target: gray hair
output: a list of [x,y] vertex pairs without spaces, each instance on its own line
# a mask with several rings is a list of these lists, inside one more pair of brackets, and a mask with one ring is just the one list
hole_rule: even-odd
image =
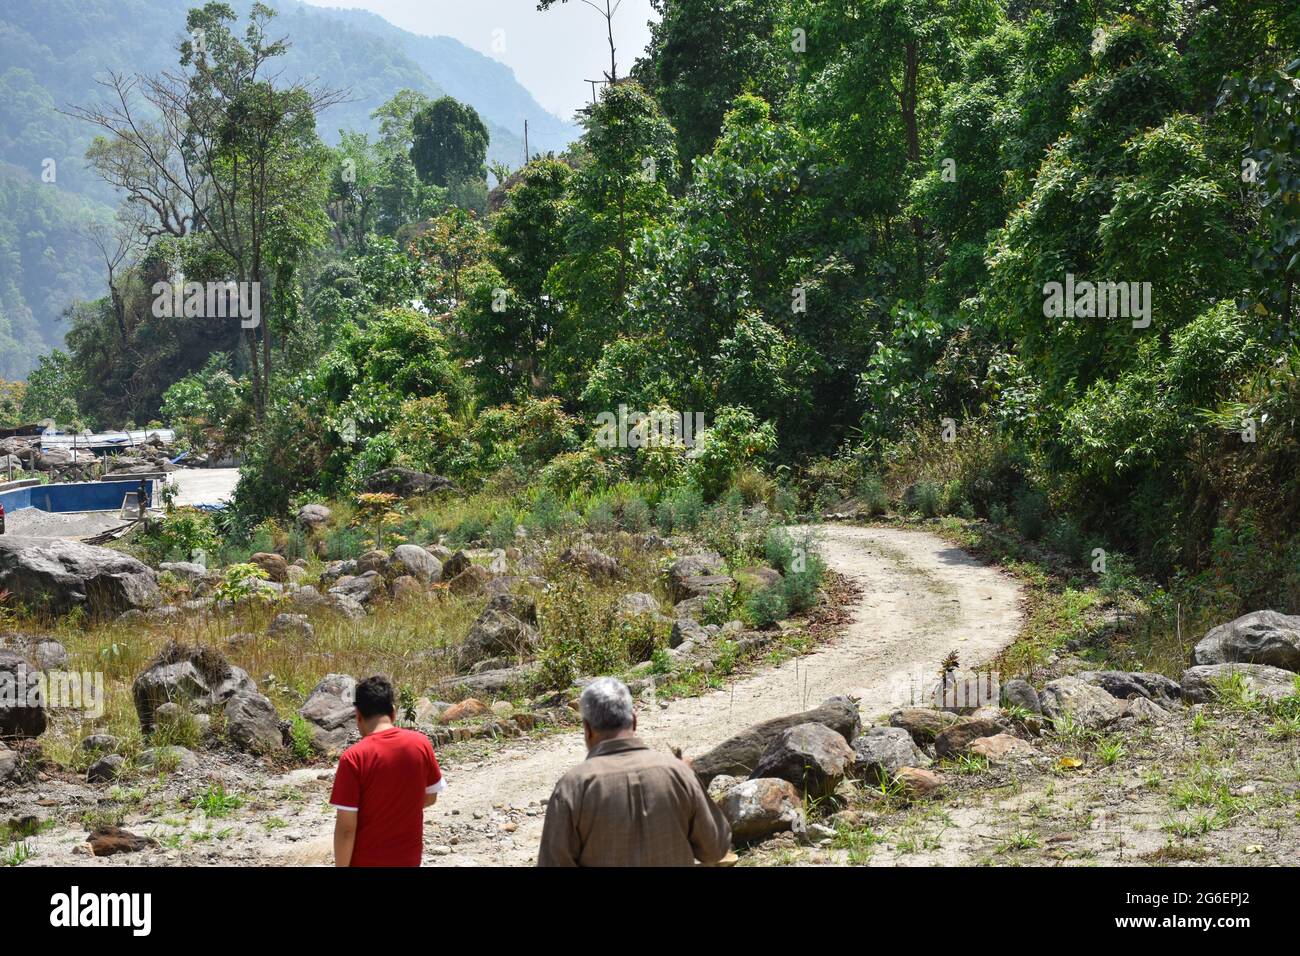
[[599,733],[616,731],[631,728],[633,723],[633,702],[631,693],[624,683],[613,677],[601,677],[592,681],[583,691],[580,698],[580,710],[582,718],[595,731]]

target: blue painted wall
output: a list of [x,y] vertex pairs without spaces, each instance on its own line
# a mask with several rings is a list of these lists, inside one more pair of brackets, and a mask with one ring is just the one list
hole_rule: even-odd
[[[129,480],[35,485],[0,493],[0,503],[8,513],[25,508],[36,508],[50,512],[113,511],[120,509],[126,494],[138,490],[139,479]],[[150,480],[147,484],[152,502],[154,481]]]

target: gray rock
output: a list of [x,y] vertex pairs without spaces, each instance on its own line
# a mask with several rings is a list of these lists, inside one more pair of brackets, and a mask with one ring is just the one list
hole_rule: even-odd
[[1041,714],[1041,704],[1037,693],[1031,684],[1021,679],[1013,679],[1001,685],[1000,700],[1003,707],[1017,707],[1034,714]]
[[356,681],[351,676],[340,674],[328,674],[318,683],[298,713],[307,723],[310,729],[313,746],[322,753],[331,754],[339,753],[359,737],[355,722],[355,710],[353,702],[355,697]]
[[443,579],[449,581],[466,571],[472,564],[471,557],[462,550],[458,550],[452,554],[443,562],[442,571]]
[[198,757],[191,751],[186,748],[178,746],[161,746],[144,750],[140,755],[137,762],[140,767],[146,769],[173,770],[183,772],[195,771],[199,765]]
[[339,578],[329,590],[330,594],[348,598],[362,605],[366,605],[379,596],[385,594],[384,579],[377,571],[371,570],[358,575],[346,575]]
[[791,830],[799,831],[804,828],[805,820],[802,799],[794,786],[784,779],[770,778],[745,780],[725,791],[717,802],[731,826],[733,840],[740,843],[762,840],[776,833]]
[[13,602],[34,610],[45,610],[59,615],[79,606],[95,617],[114,616],[129,609],[154,607],[161,598],[154,570],[121,552],[63,539],[2,535],[0,539],[0,588],[11,592]]
[[82,749],[88,752],[113,753],[118,749],[119,741],[115,736],[107,734],[92,734],[83,739],[81,745]]
[[308,529],[314,530],[328,523],[331,517],[331,512],[329,508],[320,504],[308,504],[300,508],[297,517],[298,524]]
[[202,565],[190,562],[164,562],[158,565],[159,572],[167,572],[184,582],[191,584],[202,582],[207,578],[208,570]]
[[125,762],[122,756],[110,753],[94,761],[87,770],[87,781],[91,783],[106,783],[114,781],[118,777]]
[[1169,721],[1172,716],[1169,712],[1148,698],[1139,696],[1127,701],[1124,711],[1124,717],[1140,723],[1150,722],[1161,723]]
[[35,663],[13,651],[0,650],[0,737],[34,738],[43,733],[47,726],[44,692]]
[[390,467],[374,473],[363,482],[365,491],[375,493],[390,493],[402,498],[457,490],[455,484],[447,478],[428,474],[401,467]]
[[[505,655],[518,658],[530,655],[536,647],[539,637],[536,628],[507,610],[490,602],[471,627],[459,650],[459,666],[462,671],[482,660]],[[509,595],[498,595],[493,602],[512,597]]]
[[853,740],[852,747],[854,754],[853,775],[873,786],[887,784],[902,767],[928,767],[932,761],[915,743],[906,729],[894,727],[872,727]]
[[266,754],[281,750],[283,743],[278,715],[271,701],[263,695],[254,691],[245,691],[234,696],[226,703],[224,711],[225,716],[226,736],[238,749],[255,754]]
[[221,706],[238,693],[257,690],[255,684],[243,670],[228,663],[223,656],[211,648],[192,647],[173,642],[166,645],[148,668],[137,677],[133,685],[133,698],[142,728],[146,734],[153,731],[155,713],[159,706],[169,702],[183,704],[191,711],[203,713]]
[[788,780],[810,798],[819,799],[830,796],[854,765],[855,753],[840,734],[820,723],[805,723],[787,729],[765,750],[751,776],[755,778],[778,778]]
[[1106,726],[1118,719],[1123,713],[1123,706],[1116,698],[1100,687],[1076,677],[1063,677],[1046,684],[1040,696],[1043,714],[1055,721],[1060,721],[1067,715],[1087,729],[1095,730]]
[[1149,672],[1100,671],[1085,671],[1075,675],[1081,680],[1100,687],[1117,699],[1126,700],[1136,697],[1144,697],[1160,703],[1168,704],[1180,700],[1182,695],[1181,688],[1177,682],[1161,674]]
[[53,640],[42,640],[36,644],[33,650],[33,659],[38,668],[43,671],[65,669],[69,661],[69,655],[67,650],[60,642]]
[[890,717],[890,725],[907,731],[917,745],[923,747],[933,744],[941,732],[959,722],[961,718],[957,714],[932,708],[910,707],[893,712]]
[[1261,664],[1237,663],[1224,663],[1194,666],[1184,671],[1181,682],[1184,698],[1192,702],[1206,702],[1214,700],[1218,695],[1220,684],[1238,674],[1243,679],[1247,687],[1257,695],[1275,701],[1298,693],[1296,680],[1297,674],[1288,670]]
[[617,606],[619,614],[626,617],[634,617],[644,614],[658,614],[660,610],[659,602],[650,594],[642,592],[635,592],[622,595]]
[[611,556],[591,547],[567,548],[560,556],[560,562],[576,567],[591,579],[600,581],[617,579],[622,575],[622,570],[617,560]]
[[408,575],[414,578],[422,584],[427,584],[441,580],[442,564],[425,549],[415,545],[403,544],[395,548],[390,563],[389,574]]
[[308,618],[303,614],[283,612],[276,615],[268,627],[268,636],[279,639],[297,639],[311,641],[314,637],[314,630]]
[[725,567],[725,563],[721,555],[711,550],[682,556],[673,561],[668,570],[668,580],[670,595],[675,603],[691,596],[684,587],[684,582],[689,578],[721,575]]
[[0,741],[0,784],[16,775],[19,765],[19,755]]
[[458,702],[469,697],[500,697],[525,689],[540,670],[538,663],[531,662],[513,666],[488,669],[438,682],[429,689],[432,696],[452,702]]
[[935,738],[934,747],[936,758],[956,758],[967,754],[972,743],[981,738],[997,736],[1010,730],[1009,724],[1000,717],[994,718],[961,717],[958,722],[944,729]]
[[843,738],[846,745],[859,734],[861,723],[856,703],[848,697],[833,697],[811,710],[768,720],[748,728],[695,759],[693,765],[698,777],[705,786],[716,776],[723,774],[748,777],[757,766],[766,749],[788,729],[806,723],[824,724]]
[[669,642],[670,648],[678,648],[689,644],[694,647],[707,644],[711,636],[705,628],[692,618],[686,617],[679,617],[674,619],[670,635]]
[[1192,651],[1192,665],[1208,665],[1230,663],[1250,663],[1270,666],[1300,673],[1300,616],[1288,616],[1268,609],[1250,613],[1211,629]]

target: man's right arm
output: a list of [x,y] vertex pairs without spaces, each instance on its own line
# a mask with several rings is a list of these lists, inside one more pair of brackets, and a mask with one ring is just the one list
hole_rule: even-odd
[[349,867],[355,846],[358,812],[337,809],[334,834],[334,855],[336,867],[345,868]]
[[689,766],[686,775],[692,796],[693,809],[689,837],[695,857],[699,862],[706,864],[716,863],[724,858],[731,849],[731,827],[718,804],[708,796],[695,773]]

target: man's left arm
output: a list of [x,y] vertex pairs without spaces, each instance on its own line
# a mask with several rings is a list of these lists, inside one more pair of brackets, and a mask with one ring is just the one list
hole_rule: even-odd
[[537,863],[537,867],[578,867],[581,851],[581,842],[568,796],[564,788],[565,780],[560,780],[547,805]]

